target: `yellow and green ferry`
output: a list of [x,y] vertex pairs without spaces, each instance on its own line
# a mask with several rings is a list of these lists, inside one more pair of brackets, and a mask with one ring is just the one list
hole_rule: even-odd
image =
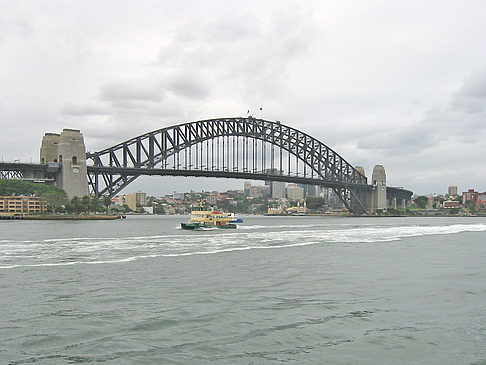
[[188,223],[181,223],[181,228],[187,230],[198,230],[208,228],[233,229],[238,228],[236,223],[240,223],[243,221],[235,217],[234,213],[225,213],[221,211],[213,210],[200,210],[198,211],[191,211],[191,217]]

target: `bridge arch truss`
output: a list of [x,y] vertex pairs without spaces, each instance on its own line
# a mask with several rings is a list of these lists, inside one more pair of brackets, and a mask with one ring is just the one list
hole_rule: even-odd
[[88,167],[88,179],[91,192],[99,196],[113,196],[141,175],[200,176],[293,182],[332,188],[350,211],[360,213],[368,211],[366,195],[372,188],[367,182],[366,178],[336,152],[310,135],[281,123],[248,117],[249,118],[224,118],[190,122],[160,129],[139,136],[97,152],[87,153]]

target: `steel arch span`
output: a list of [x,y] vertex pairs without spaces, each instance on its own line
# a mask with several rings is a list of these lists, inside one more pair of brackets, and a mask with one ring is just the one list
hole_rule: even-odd
[[336,152],[318,140],[303,132],[277,122],[248,117],[246,118],[222,118],[190,122],[164,128],[144,134],[97,152],[87,153],[88,167],[88,179],[91,192],[99,196],[113,196],[141,175],[180,176],[195,176],[216,177],[293,182],[332,188],[351,212],[362,213],[369,211],[367,195],[374,187],[367,184],[366,178]]

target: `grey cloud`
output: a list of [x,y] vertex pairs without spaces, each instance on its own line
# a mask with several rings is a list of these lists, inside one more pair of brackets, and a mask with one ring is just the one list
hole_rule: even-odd
[[486,100],[482,100],[475,98],[466,97],[461,95],[457,95],[451,103],[451,107],[456,110],[461,110],[469,114],[476,114],[484,112],[486,104]]
[[462,88],[457,95],[473,98],[486,99],[486,69],[482,69],[484,70],[479,70],[473,73],[464,79],[464,83]]
[[391,128],[379,134],[370,134],[358,139],[356,144],[357,148],[364,150],[378,149],[392,155],[416,153],[422,153],[445,143],[452,145],[463,144],[472,145],[479,142],[486,133],[486,71],[478,71],[465,78],[463,86],[451,96],[450,104],[431,108],[424,113],[421,119],[396,128]]
[[77,116],[86,116],[103,115],[107,115],[111,114],[110,110],[105,107],[99,105],[93,104],[66,104],[62,109],[62,113],[66,115]]
[[112,82],[101,87],[100,94],[100,99],[104,101],[128,101],[132,100],[153,101],[160,101],[163,97],[163,92],[158,88],[142,82],[138,83],[132,83],[116,81],[117,82]]
[[234,42],[256,36],[259,30],[259,25],[255,18],[247,16],[248,17],[235,17],[228,19],[224,19],[217,23],[213,23],[206,26],[206,32],[208,39],[214,42]]
[[34,27],[33,25],[34,23],[31,18],[28,18],[24,16],[18,16],[16,20],[16,26],[17,34],[21,37],[25,38],[29,38],[33,36],[35,32],[34,31]]
[[[174,68],[194,71],[192,76],[199,74],[210,80],[213,88],[221,87],[230,88],[236,97],[242,97],[252,102],[277,98],[286,90],[289,77],[289,69],[293,62],[304,56],[313,40],[315,25],[311,19],[292,8],[285,8],[265,23],[253,16],[238,16],[230,19],[221,17],[210,22],[191,22],[190,26],[186,24],[173,31],[173,39],[160,50],[159,63],[164,66],[164,70]],[[182,91],[185,97],[194,98],[204,97],[208,86],[192,85],[184,80],[171,84],[176,94]]]
[[451,103],[451,108],[457,112],[461,112],[462,111],[468,114],[483,114],[486,110],[486,69],[481,70],[477,70],[464,79],[463,86],[458,92],[453,95]]
[[142,111],[146,109],[147,109],[150,103],[146,100],[133,100],[122,99],[118,100],[114,100],[110,102],[110,106],[115,109],[136,110]]
[[181,74],[172,78],[169,83],[169,90],[175,94],[182,97],[190,99],[202,99],[206,98],[210,95],[209,84],[208,82],[204,80],[197,74],[185,73],[186,74]]

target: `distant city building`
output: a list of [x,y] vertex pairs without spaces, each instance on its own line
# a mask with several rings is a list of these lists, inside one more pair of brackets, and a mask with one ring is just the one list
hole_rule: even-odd
[[244,194],[247,198],[248,197],[250,196],[251,182],[245,181],[244,184]]
[[343,204],[341,200],[337,194],[331,189],[327,189],[327,198],[329,206],[335,208],[342,208]]
[[271,184],[271,197],[275,199],[285,198],[286,196],[286,186],[285,182],[276,181],[272,181]]
[[40,213],[47,212],[47,203],[45,199],[40,197],[14,196],[0,196],[0,213]]
[[251,186],[250,189],[249,197],[254,198],[259,198],[264,196],[265,189],[261,186]]
[[184,193],[180,193],[174,192],[173,197],[175,199],[180,200],[184,199]]
[[462,203],[464,204],[468,201],[470,201],[474,203],[476,203],[477,199],[477,197],[479,193],[477,192],[473,189],[468,189],[468,191],[462,193]]
[[305,197],[318,197],[320,193],[320,187],[316,185],[304,185],[305,195]]
[[448,195],[449,197],[456,196],[457,194],[457,186],[449,186],[448,189]]
[[210,205],[216,205],[218,201],[219,195],[219,193],[217,192],[212,192],[206,199],[206,203]]
[[475,204],[475,210],[479,212],[486,212],[486,201],[480,200],[478,200]]
[[287,198],[293,200],[300,200],[304,199],[304,188],[300,187],[296,184],[288,184],[287,187]]
[[143,211],[147,213],[152,215],[153,213],[154,215],[154,207],[150,207],[144,206],[143,209]]
[[123,206],[125,203],[125,196],[121,195],[123,196],[116,196],[111,199],[111,204],[117,206]]
[[142,210],[142,207],[146,205],[146,193],[139,191],[138,192],[125,195],[125,202],[131,210],[136,211]]

